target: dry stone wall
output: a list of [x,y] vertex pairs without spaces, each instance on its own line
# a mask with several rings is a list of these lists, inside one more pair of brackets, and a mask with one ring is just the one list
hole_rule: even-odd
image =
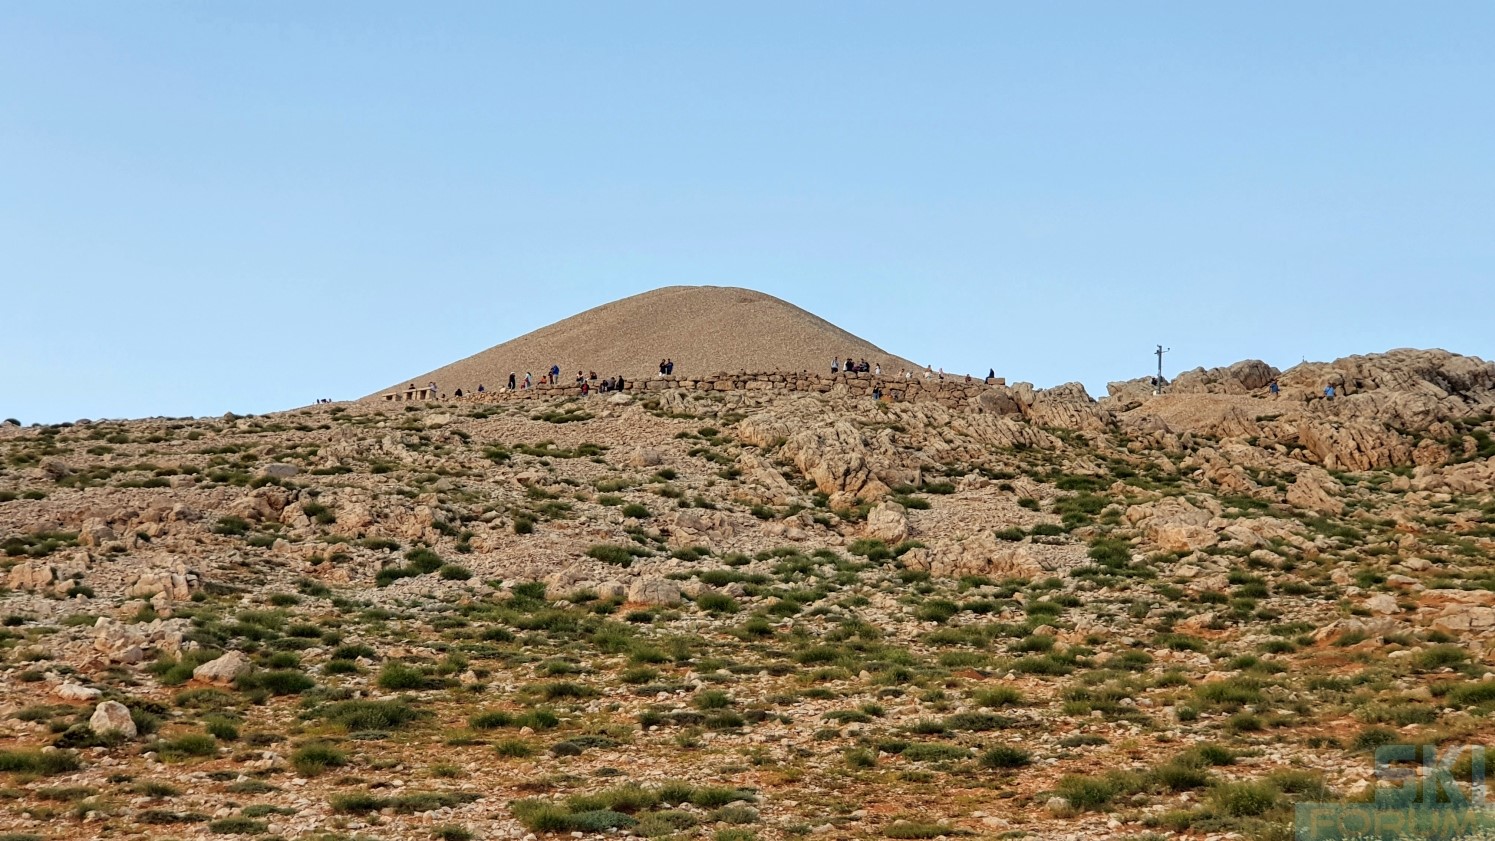
[[[620,392],[638,396],[673,390],[701,392],[764,391],[811,393],[829,393],[840,387],[849,395],[871,397],[874,389],[880,389],[885,400],[915,402],[935,402],[951,408],[969,406],[972,400],[983,395],[1008,394],[1004,379],[998,378],[987,380],[956,378],[906,379],[892,376],[863,373],[828,375],[807,373],[739,372],[714,374],[701,377],[661,376],[626,381]],[[574,383],[536,384],[527,389],[511,391],[504,389],[464,395],[461,400],[474,402],[495,403],[517,400],[581,396],[581,384]],[[384,398],[397,403],[404,400],[404,392],[392,392]],[[589,384],[591,396],[599,395],[593,382]]]

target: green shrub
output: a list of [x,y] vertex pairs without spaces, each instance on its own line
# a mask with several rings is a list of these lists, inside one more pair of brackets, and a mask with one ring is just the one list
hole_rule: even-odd
[[235,683],[238,689],[245,691],[262,690],[276,696],[296,695],[314,687],[316,682],[303,672],[292,669],[280,669],[255,672],[240,676]]
[[1455,686],[1446,693],[1444,700],[1448,706],[1464,708],[1485,704],[1495,700],[1495,680],[1488,680],[1480,682],[1466,682]]
[[1070,803],[1073,807],[1082,811],[1087,811],[1103,809],[1122,791],[1123,787],[1117,778],[1082,775],[1064,775],[1056,787],[1056,793]]
[[81,762],[77,753],[69,750],[44,751],[28,749],[0,750],[0,772],[24,773],[51,776],[74,772],[81,768]]
[[333,767],[341,767],[347,764],[346,754],[331,745],[324,743],[310,743],[299,748],[292,754],[291,763],[304,776],[315,776]]
[[644,505],[637,503],[628,503],[621,508],[621,513],[626,517],[641,519],[645,519],[651,516],[650,510]]
[[387,800],[366,792],[351,792],[334,795],[329,798],[329,805],[333,812],[343,814],[366,814],[385,808],[388,804]]
[[470,570],[463,566],[455,564],[445,564],[439,568],[438,573],[439,577],[444,580],[461,580],[463,581],[471,579],[473,574]]
[[241,816],[228,817],[208,823],[209,831],[216,834],[258,835],[266,833],[269,825],[264,821]]
[[1023,749],[1007,745],[997,745],[987,750],[980,758],[980,766],[991,769],[1007,769],[1025,766],[1031,762],[1031,754]]
[[510,758],[525,758],[533,756],[537,752],[534,746],[528,742],[518,738],[509,738],[500,740],[494,744],[495,753],[500,756]]
[[930,839],[954,834],[954,830],[948,825],[922,821],[896,820],[883,829],[883,835],[888,838],[899,839]]
[[729,614],[738,612],[740,607],[736,600],[726,594],[717,592],[703,592],[694,600],[698,608],[713,614]]
[[1209,800],[1214,809],[1224,815],[1232,817],[1252,817],[1261,815],[1275,808],[1281,800],[1281,794],[1276,787],[1264,781],[1227,783],[1215,787],[1211,792]]
[[204,757],[216,755],[218,748],[218,741],[206,733],[186,733],[169,740],[161,740],[151,744],[151,749],[166,759],[176,759],[188,757]]
[[620,566],[626,568],[631,566],[634,556],[627,547],[610,544],[599,544],[591,547],[586,551],[587,556],[604,563]]
[[382,689],[394,691],[423,689],[428,685],[429,679],[422,671],[399,662],[391,661],[385,663],[377,677],[377,685]]
[[351,732],[372,731],[391,729],[413,721],[420,717],[420,713],[402,701],[384,701],[352,700],[328,704],[315,710],[314,714],[326,721],[338,725]]

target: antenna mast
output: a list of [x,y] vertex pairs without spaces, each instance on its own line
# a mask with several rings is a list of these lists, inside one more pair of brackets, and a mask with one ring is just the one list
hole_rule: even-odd
[[1154,395],[1161,394],[1163,382],[1163,355],[1172,349],[1166,349],[1159,343],[1155,352],[1158,360],[1157,375],[1154,384]]

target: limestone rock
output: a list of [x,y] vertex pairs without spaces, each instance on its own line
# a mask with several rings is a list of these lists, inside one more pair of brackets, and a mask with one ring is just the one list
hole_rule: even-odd
[[239,677],[251,670],[253,662],[240,651],[229,651],[221,656],[196,667],[193,672],[193,679],[210,684],[223,685],[230,685]]
[[131,717],[129,709],[119,702],[110,700],[99,702],[89,720],[89,726],[95,733],[102,734],[116,732],[128,740],[137,737],[137,728]]
[[1343,485],[1336,480],[1326,471],[1320,468],[1311,467],[1300,472],[1286,494],[1286,501],[1291,505],[1337,516],[1343,513],[1344,503],[1336,497],[1344,491]]
[[126,598],[144,598],[149,599],[159,594],[163,595],[169,600],[183,601],[191,598],[192,592],[200,587],[200,581],[196,573],[188,569],[182,562],[178,561],[164,568],[151,569],[140,571],[126,587]]
[[628,591],[628,601],[643,604],[667,606],[679,605],[683,601],[680,587],[671,580],[655,577],[641,577],[633,582]]
[[901,543],[906,539],[909,533],[909,525],[905,510],[902,505],[886,500],[874,507],[868,514],[864,531],[867,537],[881,540],[890,545]]
[[91,548],[97,548],[108,542],[117,539],[117,534],[104,520],[97,518],[88,518],[81,526],[78,540],[81,545]]
[[259,476],[278,479],[284,479],[296,476],[300,471],[296,465],[285,463],[271,463],[262,467],[259,472]]
[[8,588],[15,590],[41,590],[50,588],[59,578],[56,568],[49,563],[41,560],[29,560],[18,564],[10,569],[7,578]]
[[627,466],[639,469],[661,465],[664,461],[663,456],[659,451],[651,448],[641,447],[634,449],[629,455],[625,462]]
[[99,689],[70,682],[66,682],[58,685],[52,689],[52,694],[61,700],[78,702],[95,700],[100,697],[102,693]]
[[729,539],[735,535],[736,529],[729,517],[721,511],[705,509],[688,508],[678,510],[670,520],[670,541],[672,545],[680,546],[691,545],[701,542],[719,542]]

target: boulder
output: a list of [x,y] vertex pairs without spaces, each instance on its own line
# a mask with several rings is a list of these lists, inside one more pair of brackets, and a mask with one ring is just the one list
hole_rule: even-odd
[[97,548],[108,542],[117,539],[117,534],[104,520],[97,518],[90,518],[85,520],[80,528],[78,540],[81,545],[90,548]]
[[663,456],[659,451],[651,448],[641,447],[634,449],[626,459],[625,464],[630,467],[637,469],[657,466],[663,464]]
[[683,601],[680,587],[671,580],[655,577],[641,577],[633,582],[628,591],[628,601],[643,604],[667,606],[679,605]]
[[60,700],[80,702],[96,700],[103,693],[99,689],[70,682],[66,682],[52,688],[52,694]]
[[116,701],[100,701],[89,720],[89,726],[97,734],[117,733],[127,739],[133,739],[138,735],[136,726],[127,707]]
[[906,539],[909,533],[909,525],[905,509],[902,505],[889,501],[884,501],[873,508],[868,514],[864,531],[867,537],[881,540],[890,545],[901,543]]
[[230,651],[221,656],[196,667],[193,672],[193,679],[206,683],[220,685],[231,685],[239,677],[251,670],[253,662],[240,651]]
[[282,479],[290,478],[295,476],[299,473],[299,469],[296,465],[284,463],[270,463],[261,468],[259,472],[260,476],[269,478]]

